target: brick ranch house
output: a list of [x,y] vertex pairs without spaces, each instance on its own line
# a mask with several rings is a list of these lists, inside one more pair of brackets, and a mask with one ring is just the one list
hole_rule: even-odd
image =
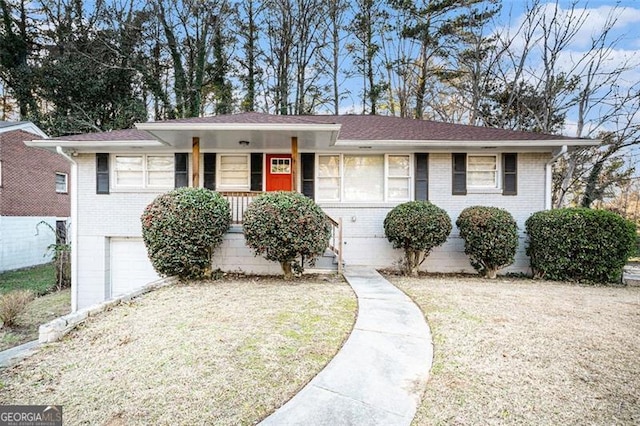
[[59,237],[63,238],[67,220],[70,215],[69,177],[70,165],[64,158],[50,151],[26,146],[24,142],[37,137],[48,137],[45,133],[31,122],[12,122],[0,121],[0,272],[32,266],[48,262],[52,257],[45,256],[48,246],[56,242],[56,235],[44,226],[38,226],[39,222],[44,221],[60,232]]
[[[384,237],[383,220],[390,209],[402,202],[427,199],[446,210],[454,221],[465,206],[482,205],[504,207],[513,214],[522,232],[524,222],[533,212],[551,208],[551,165],[558,157],[573,147],[598,142],[549,135],[382,116],[279,116],[257,113],[231,115],[141,123],[134,129],[31,141],[29,145],[61,151],[72,164],[72,229],[74,249],[72,309],[85,307],[138,287],[157,278],[147,258],[141,235],[140,217],[146,205],[159,194],[180,186],[206,187],[220,192],[231,201],[235,224],[214,256],[214,268],[255,273],[278,273],[279,265],[257,258],[245,247],[240,225],[243,210],[257,193],[276,190],[297,190],[314,199],[342,227],[340,248],[345,264],[390,267],[402,256]],[[423,266],[426,270],[448,272],[472,271],[455,228],[447,243],[433,252]],[[516,261],[507,271],[528,271],[522,236]]]

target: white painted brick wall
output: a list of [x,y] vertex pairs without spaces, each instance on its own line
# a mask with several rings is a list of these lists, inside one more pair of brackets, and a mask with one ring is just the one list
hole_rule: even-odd
[[52,257],[47,248],[56,241],[55,233],[45,225],[37,225],[44,220],[55,229],[56,223],[56,217],[20,216],[0,216],[0,272],[43,264],[51,261]]
[[[79,284],[78,305],[82,307],[103,301],[108,297],[109,273],[108,237],[141,237],[140,217],[145,207],[161,192],[95,194],[95,155],[81,155],[76,158],[79,166],[79,205],[78,240]],[[550,158],[550,154],[520,153],[518,160],[518,196],[504,196],[498,193],[451,196],[451,154],[431,153],[429,161],[429,200],[448,211],[453,223],[464,208],[473,205],[495,206],[507,209],[515,218],[523,235],[525,220],[534,212],[544,209],[544,193],[545,163]],[[394,250],[384,236],[383,221],[392,204],[352,204],[320,203],[324,210],[335,219],[342,218],[344,229],[344,259],[348,265],[370,265],[378,267],[392,267],[403,254],[398,250]],[[279,265],[254,256],[244,245],[244,237],[239,233],[229,233],[214,255],[213,267],[228,271],[242,270],[249,273],[262,274],[280,274]],[[447,243],[433,251],[422,268],[432,272],[473,272],[463,249],[463,243],[455,227]],[[516,262],[507,271],[528,272],[528,260],[524,254],[524,237],[521,236]]]

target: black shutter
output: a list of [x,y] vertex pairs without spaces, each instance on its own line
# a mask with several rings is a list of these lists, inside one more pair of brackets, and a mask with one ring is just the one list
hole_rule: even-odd
[[109,178],[109,153],[96,153],[96,194],[109,194],[109,185],[110,187]]
[[315,153],[301,153],[301,181],[302,193],[309,198],[314,199],[314,186],[315,164]]
[[415,180],[414,184],[415,188],[415,200],[428,200],[428,154],[424,153],[416,153],[415,156]]
[[215,190],[216,188],[216,153],[203,153],[204,179],[203,186],[208,189]]
[[466,184],[466,154],[462,153],[455,153],[451,155],[453,159],[452,166],[453,170],[452,177],[452,195],[467,195]]
[[188,153],[175,153],[174,170],[174,184],[175,188],[185,187],[189,187],[189,179],[188,172],[189,174],[188,161]]
[[251,171],[250,190],[259,192],[263,190],[263,153],[251,153]]
[[503,167],[503,195],[517,195],[517,153],[506,153],[502,155]]

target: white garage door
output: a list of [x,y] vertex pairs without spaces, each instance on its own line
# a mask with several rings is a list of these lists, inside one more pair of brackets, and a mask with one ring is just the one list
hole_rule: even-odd
[[110,252],[111,262],[111,297],[115,297],[138,289],[147,284],[160,278],[153,268],[147,256],[146,248],[142,239],[136,238],[111,238]]

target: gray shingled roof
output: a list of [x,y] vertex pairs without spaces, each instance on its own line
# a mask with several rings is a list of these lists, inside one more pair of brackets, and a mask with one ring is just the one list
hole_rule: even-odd
[[[236,114],[169,120],[157,123],[170,124],[244,124],[341,124],[338,140],[403,141],[506,141],[576,139],[563,136],[466,125],[388,116],[348,115],[284,116],[253,112]],[[74,135],[56,138],[61,140],[76,141],[142,140],[155,140],[150,134],[141,130],[129,129],[108,132]]]

